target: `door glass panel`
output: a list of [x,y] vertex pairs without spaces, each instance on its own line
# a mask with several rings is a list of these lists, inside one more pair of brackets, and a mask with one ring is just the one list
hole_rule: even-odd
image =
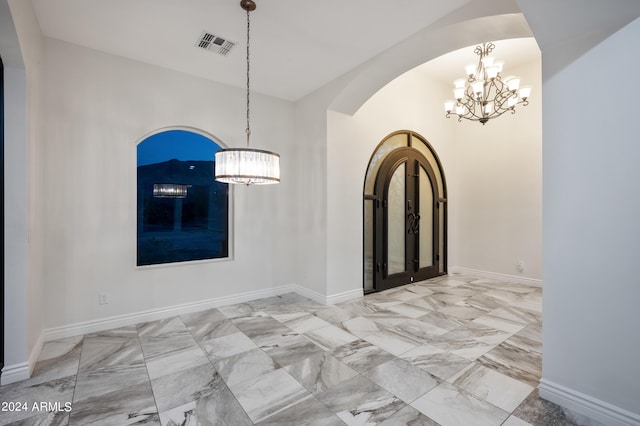
[[435,157],[433,153],[425,143],[421,140],[415,136],[412,136],[412,147],[418,150],[427,159],[433,170],[436,178],[436,182],[439,194],[444,194],[443,187],[443,183],[441,178],[442,174]]
[[373,289],[373,241],[374,221],[373,216],[374,204],[374,200],[364,200],[364,227],[365,231],[364,256],[364,287],[365,291]]
[[438,250],[439,256],[439,260],[438,273],[444,273],[444,260],[445,256],[444,245],[444,215],[445,207],[443,203],[440,203],[438,211],[439,217],[439,252]]
[[420,167],[419,178],[419,213],[420,217],[419,236],[419,267],[422,268],[433,266],[433,192],[429,176],[423,167]]
[[406,197],[405,191],[406,179],[406,163],[402,163],[395,171],[390,180],[387,197],[388,202],[387,217],[387,270],[388,275],[405,271],[406,259],[405,247],[406,229],[406,215],[405,211]]
[[366,173],[365,182],[365,188],[364,190],[365,194],[373,194],[374,192],[375,180],[382,161],[387,154],[395,149],[408,146],[408,136],[405,132],[400,134],[397,134],[386,139],[382,145],[377,148],[371,159]]

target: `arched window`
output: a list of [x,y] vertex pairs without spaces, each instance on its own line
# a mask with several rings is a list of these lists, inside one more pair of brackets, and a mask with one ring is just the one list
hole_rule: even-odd
[[229,257],[229,185],[214,180],[214,153],[221,148],[212,138],[190,130],[175,129],[161,131],[145,138],[137,146],[137,266],[222,258]]

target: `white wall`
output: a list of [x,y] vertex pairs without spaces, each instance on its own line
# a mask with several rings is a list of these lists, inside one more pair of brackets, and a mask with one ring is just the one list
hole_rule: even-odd
[[[46,38],[45,81],[46,150],[45,183],[46,230],[45,243],[46,328],[54,327],[265,289],[293,282],[290,264],[295,248],[288,222],[294,206],[295,182],[295,159],[286,154],[293,149],[294,109],[291,103],[253,94],[252,99],[252,145],[282,153],[282,184],[262,187],[234,187],[234,260],[136,268],[136,142],[150,131],[169,126],[186,126],[200,129],[213,135],[229,147],[244,145],[245,91],[159,68]],[[98,292],[109,293],[110,304],[98,305]]]
[[43,39],[30,2],[2,1],[0,8],[2,19],[2,55],[5,66],[4,72],[5,130],[5,249],[5,376],[2,383],[26,378],[37,357],[41,343],[43,324],[42,249],[42,189],[41,184],[42,154],[41,91]]
[[[635,414],[634,421],[629,417],[626,424],[640,424],[640,328],[640,288],[637,264],[640,251],[640,194],[639,189],[640,121],[635,117],[640,90],[637,84],[628,84],[611,70],[619,70],[623,73],[640,68],[637,52],[640,35],[640,19],[636,20],[570,63],[564,63],[566,57],[572,57],[571,44],[562,45],[563,54],[549,45],[549,51],[558,54],[543,55],[544,127],[544,236],[544,346],[542,395],[585,412],[585,399],[578,399],[583,405],[575,407],[567,397],[584,395]],[[603,82],[610,77],[614,79],[613,85]]]
[[25,332],[28,328],[27,305],[27,213],[26,154],[26,76],[23,69],[4,66],[5,130],[4,170],[6,179],[5,192],[5,206],[14,206],[10,209],[5,209],[5,244],[4,248],[5,266],[5,365],[9,366],[26,361],[28,354],[28,336]]
[[[505,71],[509,74],[521,76],[522,85],[532,85],[532,94],[528,107],[518,106],[514,115],[508,113],[483,125],[477,122],[464,121],[460,123],[449,123],[455,130],[456,186],[450,190],[451,212],[450,266],[459,267],[537,280],[542,279],[542,99],[541,66],[539,58],[536,62],[513,68],[506,57]],[[521,260],[526,268],[521,273],[516,267]]]
[[296,159],[295,178],[298,182],[296,210],[297,215],[291,224],[297,236],[296,245],[297,249],[292,264],[298,284],[317,295],[326,296],[326,231],[327,227],[326,210],[326,172],[327,168],[326,129],[326,114],[327,94],[322,90],[296,102],[295,129],[296,141],[293,152]]

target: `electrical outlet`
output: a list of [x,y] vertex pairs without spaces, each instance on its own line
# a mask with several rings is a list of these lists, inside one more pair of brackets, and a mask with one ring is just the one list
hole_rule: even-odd
[[108,293],[101,292],[98,296],[98,303],[101,305],[110,303],[109,302]]
[[517,272],[523,273],[525,269],[525,266],[524,261],[521,260],[517,263],[516,268],[519,271]]

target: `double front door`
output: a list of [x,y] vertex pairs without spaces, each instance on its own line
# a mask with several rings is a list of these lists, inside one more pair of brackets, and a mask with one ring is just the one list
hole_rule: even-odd
[[425,157],[415,149],[407,147],[394,150],[384,160],[376,177],[376,206],[374,215],[375,229],[374,254],[374,288],[378,291],[401,285],[434,277],[439,275],[438,265],[439,255],[439,212],[441,198],[433,169]]

